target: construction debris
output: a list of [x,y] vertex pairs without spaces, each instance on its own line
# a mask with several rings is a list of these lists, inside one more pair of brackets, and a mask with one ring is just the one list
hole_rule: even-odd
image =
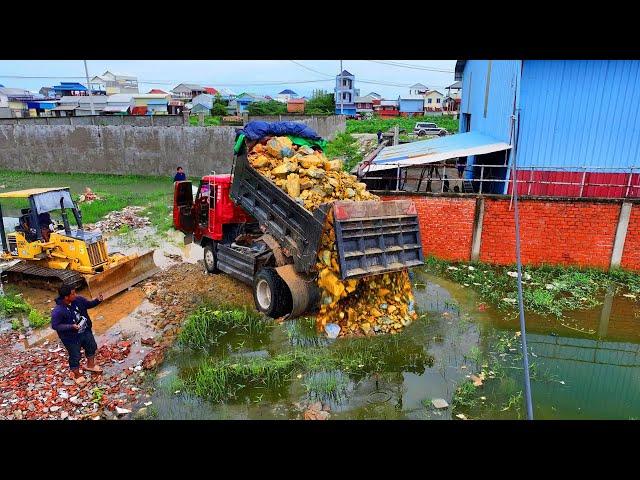
[[79,203],[85,203],[89,204],[96,200],[101,200],[101,197],[99,197],[94,193],[92,191],[89,187],[85,187],[84,193],[79,196]]
[[116,231],[122,227],[127,226],[133,229],[141,228],[152,225],[148,217],[139,216],[139,213],[145,210],[145,207],[133,206],[128,206],[121,210],[108,213],[103,219],[93,224],[85,224],[85,230],[93,230],[97,229],[104,233]]
[[[325,331],[325,327],[329,326],[328,333],[333,336],[338,329],[330,324],[340,327],[338,336],[352,336],[373,335],[377,333],[397,333],[418,316],[413,310],[413,295],[407,271],[396,272],[360,279],[341,280],[333,221],[333,213],[329,212],[323,232],[316,266],[319,273],[318,284],[322,291],[322,298],[320,311],[316,318],[317,331]],[[247,157],[253,167],[287,193],[310,212],[317,209],[321,204],[338,200],[367,201],[380,201],[378,197],[367,191],[365,183],[360,183],[355,176],[342,171],[342,162],[338,160],[329,160],[322,152],[314,150],[310,147],[294,145],[288,137],[273,137],[266,142],[256,144]]]

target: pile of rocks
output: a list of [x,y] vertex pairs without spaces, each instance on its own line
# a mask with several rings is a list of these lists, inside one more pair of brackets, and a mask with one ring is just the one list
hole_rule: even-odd
[[108,213],[103,219],[93,224],[87,224],[85,229],[92,230],[97,229],[104,233],[116,231],[122,227],[127,226],[133,229],[146,227],[152,225],[148,217],[141,216],[138,214],[146,209],[144,207],[134,206],[128,206],[121,210]]
[[[357,336],[381,333],[397,333],[418,316],[413,310],[413,296],[410,282],[406,271],[389,273],[364,279],[341,280],[332,214],[330,211],[323,232],[316,266],[319,273],[318,284],[322,291],[322,299],[320,311],[316,318],[316,324],[319,331],[325,330],[329,324],[340,326],[339,336],[353,335]],[[263,143],[256,144],[248,155],[251,165],[311,212],[324,203],[340,200],[367,201],[379,201],[378,197],[367,191],[365,184],[358,182],[356,177],[343,172],[341,160],[329,160],[322,153],[307,146],[294,145],[288,137],[274,137]]]

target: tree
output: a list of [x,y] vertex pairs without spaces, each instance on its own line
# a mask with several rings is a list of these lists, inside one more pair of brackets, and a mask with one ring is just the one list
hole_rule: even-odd
[[250,115],[279,115],[287,113],[287,109],[286,104],[273,100],[267,101],[253,102],[248,105],[248,111]]
[[217,94],[214,101],[212,108],[212,115],[217,116],[223,116],[227,115],[227,107],[226,105],[219,94]]
[[306,102],[305,113],[310,114],[335,114],[335,106],[334,95],[323,90],[314,90],[311,99]]

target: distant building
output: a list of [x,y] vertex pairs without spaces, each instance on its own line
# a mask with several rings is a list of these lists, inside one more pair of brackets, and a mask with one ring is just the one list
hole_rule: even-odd
[[382,98],[383,97],[379,94],[375,92],[371,92],[366,95],[367,97],[371,97],[372,99],[381,100]]
[[9,101],[7,96],[6,95],[0,94],[0,118],[10,118],[12,117],[10,108],[9,107]]
[[57,105],[57,101],[54,99],[49,99],[45,100],[36,100],[27,102],[27,107],[29,111],[30,116],[52,116],[54,115],[52,111]]
[[[83,84],[75,82],[61,82],[60,84],[52,87],[54,93],[56,98],[60,98],[66,96],[85,96],[89,94],[89,90]],[[97,96],[106,95],[106,91],[99,89],[92,89],[91,94]]]
[[398,102],[399,108],[399,112],[401,116],[406,116],[411,117],[425,114],[424,111],[425,100],[423,96],[417,95],[411,95],[409,96],[399,97]]
[[339,115],[342,114],[349,116],[355,116],[356,112],[355,98],[358,96],[359,91],[355,89],[355,76],[344,69],[340,74],[336,76],[336,85],[334,90],[335,96],[335,114]]
[[205,93],[216,96],[219,93],[218,90],[212,87],[204,87],[205,91]]
[[280,102],[283,103],[287,103],[290,99],[294,99],[298,97],[297,93],[289,89],[285,89],[277,94],[275,98],[275,100]]
[[305,100],[303,99],[298,99],[292,98],[287,101],[287,112],[290,113],[304,113],[305,107]]
[[420,83],[416,83],[409,88],[409,96],[422,96],[426,94],[429,90],[429,88]]
[[109,71],[105,71],[101,76],[95,76],[89,81],[93,88],[106,91],[106,95],[130,93],[139,93],[137,77],[123,74],[115,74]]
[[369,114],[373,113],[373,98],[369,96],[363,97],[355,97],[356,113],[361,114]]
[[132,94],[132,104],[133,108],[140,107],[146,107],[146,115],[168,115],[168,103],[171,99],[171,94]]
[[153,89],[149,91],[148,94],[159,94],[167,96],[171,96],[169,93],[164,91],[160,89]]
[[373,106],[374,112],[379,116],[383,118],[388,117],[397,117],[399,114],[399,106],[397,100],[389,100],[381,99],[379,104]]
[[246,112],[248,112],[248,108],[249,104],[259,101],[265,101],[265,98],[257,95],[250,94],[245,92],[241,94],[235,98],[236,110],[235,115],[241,115]]
[[191,114],[196,114],[203,113],[206,115],[210,115],[211,113],[211,108],[208,108],[206,105],[198,103],[199,104],[193,104],[191,110],[190,109]]
[[92,96],[91,100],[87,94],[83,96],[77,96],[73,97],[77,102],[78,107],[75,111],[75,116],[83,116],[92,115],[91,103],[93,103],[93,110],[95,113],[95,115],[101,115],[108,102],[108,96]]
[[443,94],[435,90],[430,90],[424,97],[424,109],[426,112],[437,111],[442,111],[442,102],[444,98]]
[[199,104],[205,106],[208,110],[212,110],[215,99],[214,95],[204,93],[197,96],[192,99],[193,108],[194,107]]
[[173,99],[180,100],[190,100],[199,95],[205,93],[205,87],[195,84],[181,83],[175,87],[171,90]]
[[104,114],[117,115],[128,115],[133,104],[133,94],[115,94],[107,97],[107,104],[102,113]]
[[461,97],[462,83],[461,81],[457,81],[447,87],[446,88],[446,96],[450,97],[454,99],[460,99]]
[[43,87],[39,90],[39,94],[47,98],[55,98],[56,96],[53,87]]
[[33,93],[27,90],[19,88],[0,87],[0,95],[7,99],[3,101],[3,102],[9,110],[11,117],[20,118],[29,116],[29,112],[27,102],[35,100]]

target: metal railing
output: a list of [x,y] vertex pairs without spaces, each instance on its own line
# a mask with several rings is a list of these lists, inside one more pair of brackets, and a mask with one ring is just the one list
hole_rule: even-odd
[[[458,170],[458,165],[451,163],[439,163],[408,167],[395,164],[387,164],[388,170],[369,172],[369,167],[365,166],[358,172],[358,176],[369,185],[369,189],[378,190],[413,192],[454,192],[464,194],[510,194],[513,186],[511,167],[503,164],[465,166],[463,170]],[[516,182],[519,195],[579,197],[630,198],[640,198],[640,166],[616,168],[610,167],[551,167],[547,165],[519,167],[516,172]]]

